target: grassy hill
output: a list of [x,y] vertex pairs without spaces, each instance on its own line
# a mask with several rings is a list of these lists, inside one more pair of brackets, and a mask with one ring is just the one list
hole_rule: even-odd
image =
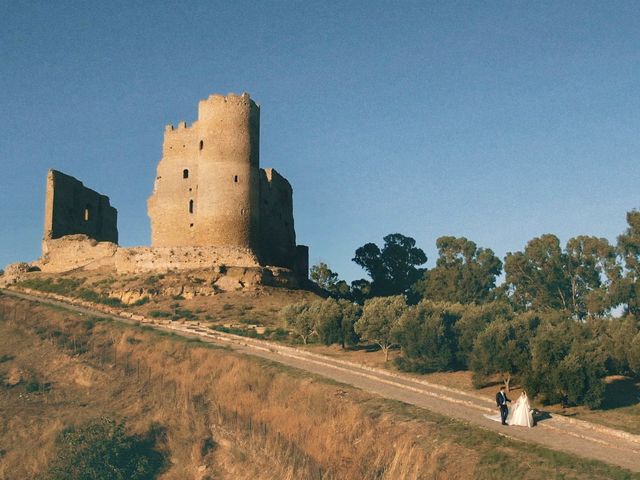
[[245,479],[442,478],[494,478],[507,475],[522,478],[633,478],[625,471],[522,443],[422,410],[379,398],[345,386],[225,349],[143,328],[128,326],[0,295],[0,403],[2,410],[0,432],[0,479],[33,478],[45,472],[57,454],[55,440],[62,430],[103,417],[124,420],[128,434],[144,436],[154,432],[154,448],[166,459],[160,479]]

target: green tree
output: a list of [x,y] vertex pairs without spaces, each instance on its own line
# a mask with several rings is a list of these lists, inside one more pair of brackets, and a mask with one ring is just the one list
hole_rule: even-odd
[[522,309],[540,309],[544,308],[563,309],[569,309],[571,304],[571,285],[565,271],[565,261],[559,240],[555,235],[548,234],[530,240],[526,246],[524,252],[508,253],[505,260],[506,282],[509,286],[512,300],[515,306]]
[[349,284],[345,281],[339,279],[339,275],[331,270],[326,263],[320,261],[320,263],[311,267],[310,272],[310,279],[334,298],[339,299],[339,298],[350,299],[353,297]]
[[593,408],[598,406],[602,403],[604,392],[603,378],[606,374],[605,364],[606,356],[601,342],[592,337],[592,330],[586,325],[555,312],[554,317],[545,318],[531,344],[531,366],[525,379],[525,385],[530,393],[541,396],[542,400],[547,403],[563,401],[575,404],[585,404]]
[[606,239],[587,236],[579,236],[568,240],[565,250],[565,269],[570,282],[571,296],[571,302],[568,306],[577,318],[584,318],[590,311],[595,314],[602,314],[607,311],[610,303],[606,301],[608,284],[604,283],[607,279],[614,278],[619,275],[619,267],[616,262],[615,250]]
[[575,338],[583,335],[578,323],[567,318],[558,313],[556,318],[545,318],[531,342],[531,367],[524,379],[525,386],[532,395],[542,394],[543,400],[548,403],[559,402],[562,398],[560,383],[560,371],[557,367],[563,359],[568,356]]
[[354,345],[358,343],[359,339],[354,330],[354,326],[356,322],[360,317],[362,312],[362,307],[350,301],[344,299],[336,300],[332,298],[316,301],[310,304],[310,311],[311,315],[314,319],[315,329],[320,341],[326,345],[337,343],[341,344],[343,350],[348,345]]
[[347,346],[353,346],[358,344],[359,338],[355,330],[355,323],[358,321],[362,314],[362,307],[356,303],[343,299],[338,300],[338,305],[341,311],[341,341],[343,350]]
[[368,298],[371,298],[372,294],[372,286],[371,282],[365,279],[360,279],[352,281],[350,289],[350,295],[349,295],[352,300],[362,306]]
[[479,248],[474,242],[462,237],[443,236],[437,239],[436,244],[439,255],[435,268],[425,271],[422,279],[417,282],[413,288],[421,297],[427,299],[465,304],[486,302],[495,298],[494,293],[496,278],[502,271],[502,263],[495,255],[491,249]]
[[589,314],[602,315],[608,312],[613,305],[608,287],[620,276],[620,267],[617,263],[615,251],[606,239],[587,236],[580,236],[570,239],[563,252],[557,237],[548,234],[531,240],[525,248],[524,252],[508,253],[505,262],[506,281],[513,304],[520,309],[564,309],[571,312],[577,318],[584,318]]
[[479,384],[488,376],[497,374],[501,377],[508,392],[512,378],[521,375],[529,369],[530,361],[530,341],[539,323],[538,317],[528,314],[523,314],[511,320],[501,319],[489,324],[485,330],[478,336],[470,357],[470,366],[474,375],[474,383]]
[[603,380],[605,373],[602,350],[596,342],[575,342],[568,355],[557,366],[558,373],[557,377],[558,383],[556,387],[565,398],[566,403],[578,405],[583,404],[591,408],[599,408],[602,404],[604,399],[605,387]]
[[395,232],[384,237],[384,245],[381,250],[375,243],[368,243],[357,249],[352,260],[363,268],[371,278],[371,296],[387,296],[407,293],[412,285],[421,277],[424,270],[420,266],[426,263],[427,257],[421,249],[416,247],[416,243],[414,239]]
[[640,326],[634,317],[630,315],[620,319],[602,318],[588,318],[585,326],[589,330],[588,337],[594,339],[601,347],[605,355],[605,365],[608,373],[614,375],[633,375],[633,370],[631,367],[631,362],[634,355],[634,348],[633,343],[634,337],[640,332]]
[[627,312],[633,314],[636,318],[640,318],[640,215],[640,211],[634,210],[627,213],[627,218],[628,228],[625,233],[619,236],[617,240],[617,252],[624,261],[624,275],[614,281],[612,286],[614,303],[625,305]]
[[334,288],[338,281],[338,274],[332,271],[326,263],[320,262],[319,264],[313,265],[310,269],[310,279],[315,283],[321,288],[325,290],[330,291]]
[[45,476],[46,480],[149,480],[155,478],[164,465],[164,457],[153,448],[154,440],[152,435],[147,438],[126,435],[123,421],[118,423],[110,419],[103,418],[73,429],[64,430],[58,437],[56,441],[57,453]]
[[287,327],[292,329],[294,333],[302,339],[306,346],[311,335],[316,334],[316,326],[317,308],[311,308],[311,304],[305,301],[294,304],[288,305],[282,308],[279,313],[280,319],[284,322]]
[[365,302],[362,315],[359,320],[355,323],[355,331],[363,340],[373,342],[380,346],[385,356],[385,361],[388,361],[388,353],[390,348],[395,344],[393,331],[407,307],[405,298],[401,295],[396,296],[382,297],[377,297],[370,299]]
[[628,359],[630,369],[636,376],[640,376],[640,332],[633,337],[633,338],[630,344]]
[[337,301],[331,297],[326,299],[313,302],[310,306],[310,311],[311,315],[314,319],[315,329],[320,341],[326,345],[330,345],[334,343],[342,343],[343,339],[342,324],[342,311]]
[[454,328],[457,338],[457,360],[460,365],[465,368],[470,368],[470,358],[477,338],[487,327],[491,323],[498,320],[507,321],[512,319],[514,314],[510,305],[505,301],[497,301],[481,305],[466,305],[463,311],[461,318],[455,323]]
[[415,306],[408,308],[403,315],[394,330],[394,337],[401,347],[402,355],[396,361],[397,365],[404,370],[424,373],[432,371],[441,371],[450,370],[456,367],[457,342],[453,327],[462,315],[463,307],[460,305],[441,302],[422,301]]

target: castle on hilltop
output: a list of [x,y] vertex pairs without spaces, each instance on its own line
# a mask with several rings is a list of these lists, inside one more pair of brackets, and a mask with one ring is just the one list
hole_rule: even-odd
[[246,92],[241,95],[212,95],[199,103],[197,120],[188,127],[185,121],[165,128],[162,158],[158,165],[153,191],[148,200],[148,212],[151,222],[151,247],[122,248],[118,246],[117,213],[107,197],[87,188],[79,180],[54,170],[48,172],[45,212],[45,227],[42,258],[38,264],[43,270],[58,271],[74,268],[95,268],[110,264],[120,271],[199,268],[217,265],[248,267],[271,266],[291,270],[298,279],[306,279],[308,272],[308,247],[296,244],[293,215],[292,188],[288,181],[272,168],[262,169],[259,162],[260,108]]
[[240,96],[231,94],[227,96],[213,95],[199,102],[198,118],[190,127],[181,121],[176,128],[169,124],[165,130],[162,158],[158,166],[153,192],[148,201],[148,213],[151,220],[152,247],[193,246],[220,246],[252,249],[267,264],[304,269],[308,256],[307,247],[296,246],[293,214],[292,189],[288,181],[273,169],[261,169],[259,159],[260,107],[245,93]]

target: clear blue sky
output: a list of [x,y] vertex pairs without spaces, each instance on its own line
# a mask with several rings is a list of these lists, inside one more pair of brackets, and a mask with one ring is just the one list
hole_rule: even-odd
[[636,2],[303,2],[197,2],[125,1],[85,2],[0,0],[0,213],[0,264],[38,258],[43,224],[45,174],[52,167],[81,179],[86,185],[108,195],[118,211],[121,245],[149,245],[150,235],[146,206],[160,156],[164,124],[196,120],[197,102],[212,93],[249,92],[261,106],[261,166],[274,167],[293,183],[297,242],[310,245],[311,262],[325,261],[348,280],[364,276],[351,259],[356,247],[395,231],[414,237],[435,264],[435,238],[444,235],[465,236],[501,255],[522,249],[528,240],[543,233],[555,233],[564,241],[578,234],[600,235],[613,241],[625,228],[625,212],[640,206],[640,4]]

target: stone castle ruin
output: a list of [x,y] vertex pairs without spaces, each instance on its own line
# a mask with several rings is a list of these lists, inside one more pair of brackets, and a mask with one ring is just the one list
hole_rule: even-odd
[[158,166],[153,193],[148,202],[148,211],[151,221],[153,247],[204,246],[238,247],[253,250],[265,263],[291,268],[304,267],[308,255],[306,247],[296,246],[293,216],[292,189],[288,181],[273,169],[261,169],[259,161],[260,107],[246,93],[242,95],[213,95],[199,103],[198,120],[188,127],[185,122],[179,123],[177,130],[170,124],[165,130],[162,158]]
[[118,247],[117,210],[111,206],[107,197],[88,188],[74,178],[52,169],[47,176],[43,256],[35,265],[44,271],[60,272],[78,268],[90,269],[110,266],[121,272],[220,267],[270,268],[271,275],[280,268],[289,271],[300,281],[306,280],[308,272],[308,247],[296,244],[293,215],[292,188],[288,181],[273,169],[261,169],[259,161],[260,107],[246,94],[213,95],[199,103],[198,119],[189,126],[181,121],[175,129],[171,124],[165,130],[162,158],[159,162],[152,195],[148,198],[148,214],[151,221],[152,239],[150,247]]
[[47,175],[46,186],[44,237],[44,249],[48,241],[68,235],[83,234],[96,240],[117,243],[118,239],[117,222],[117,210],[110,205],[109,198],[85,187],[83,183],[72,177],[55,170],[50,170]]

